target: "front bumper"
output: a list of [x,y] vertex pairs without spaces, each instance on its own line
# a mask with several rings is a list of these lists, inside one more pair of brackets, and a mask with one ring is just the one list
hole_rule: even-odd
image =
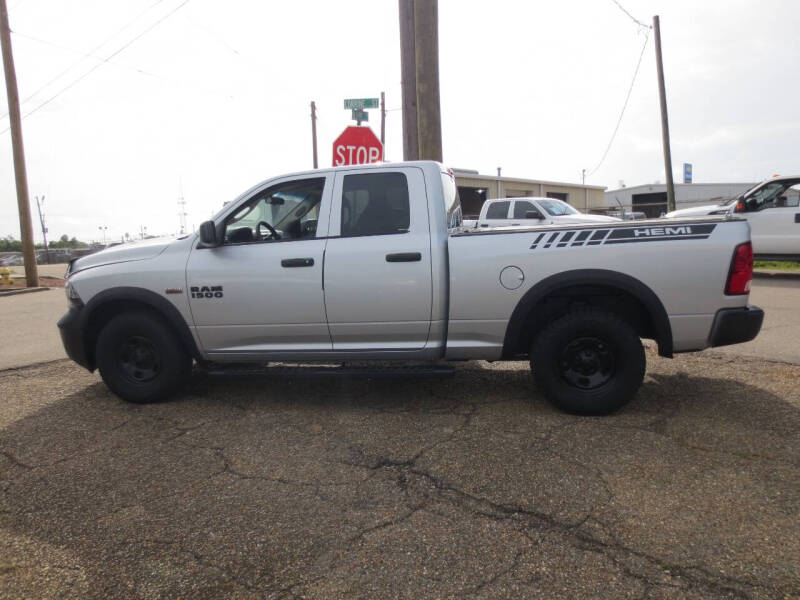
[[85,335],[85,325],[81,317],[81,309],[71,308],[58,322],[58,326],[64,348],[69,358],[90,371],[95,370],[89,362],[86,352]]
[[709,345],[713,347],[747,342],[755,338],[758,334],[763,323],[764,311],[756,306],[748,306],[743,308],[723,309],[717,312],[713,323],[709,340]]

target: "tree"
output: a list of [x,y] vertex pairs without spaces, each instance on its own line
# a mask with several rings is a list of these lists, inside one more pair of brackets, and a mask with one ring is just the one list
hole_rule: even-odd
[[80,241],[75,237],[70,238],[68,235],[65,234],[60,237],[58,241],[53,242],[49,244],[49,247],[54,249],[61,248],[84,248],[89,245]]
[[21,252],[22,248],[21,241],[15,239],[10,235],[0,239],[0,251],[7,252]]

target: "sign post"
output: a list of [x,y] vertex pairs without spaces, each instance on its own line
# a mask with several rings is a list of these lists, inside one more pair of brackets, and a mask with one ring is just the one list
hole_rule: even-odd
[[333,166],[376,163],[383,161],[383,145],[369,127],[348,126],[333,143]]

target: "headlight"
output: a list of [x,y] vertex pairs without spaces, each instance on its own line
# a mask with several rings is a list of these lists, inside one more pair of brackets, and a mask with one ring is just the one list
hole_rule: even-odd
[[710,215],[725,215],[729,213],[729,209],[721,209],[723,210],[718,210],[707,213]]
[[71,283],[68,282],[65,287],[65,291],[67,298],[69,306],[75,308],[83,308],[83,303],[79,295]]

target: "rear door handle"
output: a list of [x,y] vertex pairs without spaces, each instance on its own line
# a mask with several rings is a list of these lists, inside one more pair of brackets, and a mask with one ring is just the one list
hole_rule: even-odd
[[395,253],[386,255],[386,262],[416,262],[421,261],[421,252],[407,252],[405,253]]
[[281,259],[281,266],[285,268],[310,267],[314,265],[314,258],[292,258],[290,259]]

